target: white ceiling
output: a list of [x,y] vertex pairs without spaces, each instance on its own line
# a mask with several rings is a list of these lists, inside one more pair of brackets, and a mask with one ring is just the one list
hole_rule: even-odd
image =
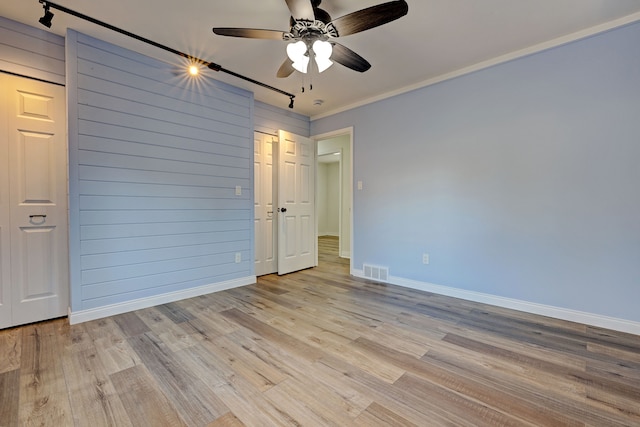
[[[222,37],[212,34],[212,27],[240,27],[288,30],[289,12],[284,0],[134,0],[87,1],[83,0],[55,0],[61,5],[173,48],[220,65],[226,68],[296,95],[294,112],[319,117],[473,69],[509,58],[640,20],[640,0],[408,0],[409,12],[407,16],[386,25],[339,39],[341,43],[360,54],[372,64],[372,69],[361,74],[336,64],[322,74],[312,76],[313,90],[309,90],[310,76],[304,78],[297,72],[284,80],[274,76],[285,57],[285,42]],[[55,16],[50,31],[64,36],[67,27],[156,58],[180,64],[179,57],[53,9]],[[44,11],[37,0],[1,0],[0,16],[42,28],[38,22]],[[257,100],[285,108],[290,101],[287,97],[225,74],[207,71],[207,75],[254,92]],[[385,0],[324,0],[321,5],[333,18],[380,3]],[[321,106],[313,104],[318,98],[324,101]]]

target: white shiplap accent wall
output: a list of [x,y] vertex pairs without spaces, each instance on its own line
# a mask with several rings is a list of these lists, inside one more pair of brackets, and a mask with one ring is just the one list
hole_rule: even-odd
[[[70,185],[72,320],[85,320],[194,294],[193,289],[205,291],[251,283],[255,280],[253,265],[253,94],[207,78],[195,85],[175,73],[178,68],[69,30],[67,36],[67,70],[69,81]],[[242,262],[235,263],[235,253],[241,253]],[[236,195],[236,186],[242,186],[242,195]]]
[[4,18],[0,16],[0,70],[20,75],[65,85],[65,53],[64,38],[38,28],[32,27]]
[[[271,105],[256,101],[254,105],[254,122],[255,130],[261,132],[273,135],[277,135],[279,130],[283,130],[306,137],[310,136],[310,117],[296,113],[290,109],[279,108]],[[288,99],[283,97],[283,105],[288,103]]]

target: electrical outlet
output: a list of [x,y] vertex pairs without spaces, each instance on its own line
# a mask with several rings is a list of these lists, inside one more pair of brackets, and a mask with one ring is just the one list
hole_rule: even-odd
[[426,265],[429,264],[429,254],[427,253],[423,253],[422,258],[422,263]]
[[240,263],[241,261],[241,254],[242,253],[238,252],[236,253],[235,254],[235,263]]
[[235,189],[235,195],[239,196],[242,195],[242,187],[240,186],[236,186]]

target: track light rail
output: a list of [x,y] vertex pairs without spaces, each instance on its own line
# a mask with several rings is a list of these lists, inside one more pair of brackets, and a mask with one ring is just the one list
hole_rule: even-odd
[[[191,62],[203,65],[216,72],[223,72],[256,85],[273,91],[289,97],[290,101],[289,108],[293,108],[293,104],[295,95],[251,78],[229,70],[216,63],[204,60],[138,35],[81,13],[58,4],[47,0],[39,0],[45,10],[45,16],[39,21],[50,28],[53,15],[49,9],[52,8],[111,30],[174,54],[187,59]],[[43,22],[43,20],[48,23],[48,25]]]

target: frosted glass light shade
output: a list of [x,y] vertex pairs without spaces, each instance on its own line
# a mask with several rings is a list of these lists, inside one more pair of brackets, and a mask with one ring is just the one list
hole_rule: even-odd
[[318,71],[321,73],[331,66],[333,63],[330,59],[332,52],[332,44],[326,41],[316,40],[313,44],[312,48],[315,56],[315,60],[318,67]]
[[287,44],[287,54],[289,58],[293,63],[292,65],[294,69],[295,69],[302,73],[306,73],[308,68],[309,58],[306,54],[307,54],[307,47],[304,41],[298,41],[298,42]]

